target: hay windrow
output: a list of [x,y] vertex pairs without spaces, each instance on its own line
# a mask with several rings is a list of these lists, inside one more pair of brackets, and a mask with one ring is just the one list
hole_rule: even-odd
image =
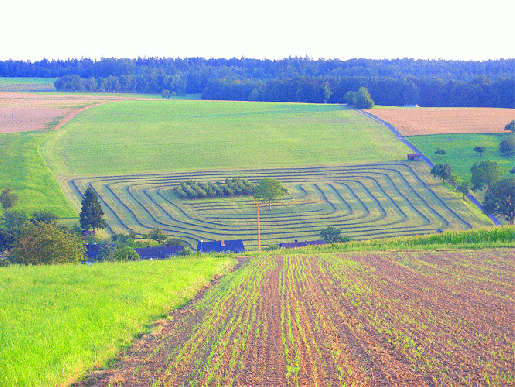
[[173,188],[190,179],[203,180],[222,180],[229,176],[240,176],[255,182],[264,177],[272,177],[281,181],[288,187],[290,194],[273,205],[271,211],[267,208],[261,209],[261,235],[264,246],[288,241],[319,239],[320,230],[330,225],[341,228],[344,235],[360,239],[435,233],[439,229],[465,229],[488,225],[488,221],[470,212],[457,195],[453,195],[436,180],[429,177],[427,167],[422,163],[397,162],[380,164],[324,167],[316,167],[205,172],[110,176],[70,179],[67,184],[78,203],[85,189],[90,186],[97,192],[104,208],[110,231],[145,233],[154,228],[160,228],[168,234],[183,238],[194,249],[198,240],[242,239],[247,248],[256,249],[256,208],[249,197],[192,199],[180,199],[173,194]]

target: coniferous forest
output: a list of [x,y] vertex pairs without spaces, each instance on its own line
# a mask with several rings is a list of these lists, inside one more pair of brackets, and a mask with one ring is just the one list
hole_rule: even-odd
[[221,59],[187,58],[147,58],[125,59],[103,58],[99,60],[83,59],[27,61],[0,61],[0,77],[31,77],[56,78],[55,87],[59,91],[119,92],[160,94],[164,97],[187,94],[201,94],[203,99],[225,100],[330,103],[345,103],[345,93],[356,92],[361,86],[366,88],[377,105],[408,105],[454,107],[486,107],[515,108],[515,59],[505,59],[482,61],[461,61],[406,59],[375,60],[371,59],[356,59],[346,60],[291,57],[279,60],[264,60],[243,58]]

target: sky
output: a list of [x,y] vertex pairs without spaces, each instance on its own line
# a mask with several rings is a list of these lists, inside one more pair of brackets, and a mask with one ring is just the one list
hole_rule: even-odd
[[78,2],[66,0],[17,0],[2,3],[0,30],[0,60],[28,60],[82,58],[191,57],[281,59],[291,56],[345,60],[353,58],[385,59],[400,58],[466,60],[483,60],[515,57],[515,34],[512,17],[515,13],[515,2],[507,0],[495,0],[474,2],[458,0],[368,0],[312,1],[268,0],[253,1],[237,0],[161,0],[131,1],[93,0]]

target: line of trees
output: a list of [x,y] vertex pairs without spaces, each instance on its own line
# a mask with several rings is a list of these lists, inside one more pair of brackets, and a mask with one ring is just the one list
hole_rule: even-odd
[[181,182],[179,186],[174,187],[173,192],[180,198],[189,198],[187,199],[200,198],[231,197],[241,195],[251,195],[254,191],[255,185],[246,179],[236,178],[226,178],[224,182],[199,182],[191,180]]
[[356,92],[361,87],[366,87],[376,104],[385,105],[455,106],[515,108],[515,59],[488,61],[456,61],[403,59],[389,60],[354,59],[346,61],[303,58],[286,58],[282,60],[184,58],[148,58],[126,59],[103,58],[97,62],[87,59],[30,62],[18,61],[0,61],[0,77],[52,77],[59,78],[54,85],[58,91],[131,92],[161,94],[166,97],[176,94],[202,93],[202,99],[257,101],[336,103],[345,103],[345,96],[349,91]]
[[324,77],[331,78],[359,77],[400,79],[411,76],[419,78],[439,78],[445,81],[469,82],[475,78],[483,76],[492,80],[499,78],[513,76],[515,65],[515,58],[483,61],[464,61],[409,59],[351,59],[347,60],[331,59],[322,59],[314,60],[308,57],[291,57],[278,60],[243,58],[226,59],[222,58],[160,58],[154,57],[140,58],[103,58],[96,60],[85,58],[80,59],[28,61],[12,60],[0,61],[0,77],[32,77],[55,78],[76,74],[83,78],[146,74],[156,72],[169,75],[182,74],[188,78],[187,83],[193,85],[197,84],[199,92],[206,86],[201,83],[214,78],[265,80],[294,78],[306,76],[314,78]]
[[[202,99],[214,100],[263,101],[274,102],[347,103],[349,91],[353,93],[362,88],[366,88],[375,102],[380,105],[417,105],[425,107],[484,107],[515,108],[515,78],[499,78],[495,82],[482,77],[467,83],[454,81],[445,82],[440,79],[414,78],[393,79],[387,78],[324,78],[300,77],[298,78],[277,79],[266,81],[260,80],[215,78],[208,81],[202,90],[195,90],[201,93]],[[95,78],[82,78],[77,75],[68,75],[58,79],[54,84],[58,91],[115,92],[162,94],[166,98],[174,94],[181,95],[192,89],[188,83],[188,79],[178,74],[172,76],[154,73],[145,75],[126,75]]]

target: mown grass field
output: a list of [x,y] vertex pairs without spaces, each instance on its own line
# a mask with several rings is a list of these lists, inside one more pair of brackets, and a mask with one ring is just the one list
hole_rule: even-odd
[[0,269],[0,386],[48,386],[65,385],[95,366],[102,366],[116,355],[122,346],[130,344],[135,335],[148,329],[147,325],[167,314],[169,310],[179,308],[192,297],[215,276],[227,272],[236,262],[230,257],[204,256],[200,258],[177,259],[164,261],[145,261],[122,263],[103,263],[90,266],[82,265],[71,265],[28,267],[14,266]]
[[204,199],[177,199],[171,189],[182,181],[193,179],[223,180],[233,174],[255,181],[269,176],[284,182],[290,194],[274,205],[270,211],[266,205],[261,208],[261,238],[264,246],[286,242],[319,239],[319,231],[328,226],[334,226],[342,229],[343,234],[356,239],[365,239],[434,233],[439,229],[465,229],[490,225],[490,221],[467,206],[460,195],[452,193],[438,180],[428,175],[429,169],[423,162],[393,162],[377,164],[351,165],[336,167],[308,167],[227,171],[211,171],[170,174],[128,175],[73,179],[68,182],[69,189],[77,204],[87,188],[91,187],[98,193],[105,211],[110,231],[127,233],[131,230],[141,234],[158,227],[167,233],[184,239],[195,249],[198,240],[242,239],[247,249],[257,249],[256,210],[252,200],[247,197]]
[[80,385],[108,386],[118,382],[127,385],[260,385],[367,386],[390,385],[445,386],[457,385],[508,386],[515,382],[513,370],[515,340],[512,327],[512,312],[515,298],[513,248],[475,251],[401,251],[318,254],[310,252],[284,255],[278,253],[253,257],[242,269],[228,275],[183,313],[171,313],[169,323],[163,326],[160,334],[139,339],[113,368],[92,375]]
[[385,128],[353,111],[337,105],[320,105],[310,104],[167,100],[163,101],[122,101],[97,107],[84,112],[49,139],[44,148],[45,156],[58,175],[88,176],[199,170],[283,167],[372,162],[404,159],[409,150],[402,144]]
[[[505,173],[505,178],[513,176],[509,172],[515,165],[515,160],[513,156],[501,156],[498,150],[500,142],[511,134],[507,132],[502,134],[448,134],[416,136],[411,136],[406,138],[434,163],[448,163],[455,174],[463,179],[471,180],[470,168],[474,163],[484,160],[490,160],[498,162],[501,168]],[[485,147],[486,151],[480,156],[473,148],[479,146]],[[434,153],[437,148],[445,149],[446,154],[438,155]]]

